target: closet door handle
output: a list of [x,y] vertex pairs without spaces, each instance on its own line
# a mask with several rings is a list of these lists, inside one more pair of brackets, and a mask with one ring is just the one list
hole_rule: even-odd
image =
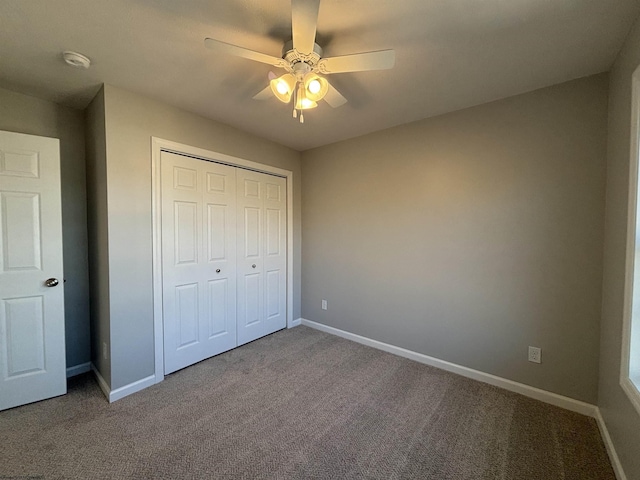
[[254,268],[256,268],[256,264],[252,264],[252,268],[256,269]]
[[216,273],[220,273],[222,271],[219,269],[220,268],[216,269]]

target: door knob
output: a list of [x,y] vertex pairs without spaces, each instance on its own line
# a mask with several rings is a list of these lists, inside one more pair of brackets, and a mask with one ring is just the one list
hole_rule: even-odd
[[48,278],[44,283],[45,286],[48,287],[54,287],[58,285],[59,283],[58,279],[54,278]]
[[216,269],[216,273],[220,273],[222,271],[219,269],[220,268]]
[[256,268],[256,264],[252,264],[252,268],[256,269],[254,268]]

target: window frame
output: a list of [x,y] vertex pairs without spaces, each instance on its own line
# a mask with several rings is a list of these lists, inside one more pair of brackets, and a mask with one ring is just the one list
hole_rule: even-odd
[[[640,414],[640,344],[631,346],[633,326],[640,329],[640,284],[636,293],[636,299],[637,319],[633,319],[634,307],[634,276],[636,276],[636,238],[640,236],[638,216],[639,211],[638,206],[638,196],[640,149],[640,65],[632,74],[631,131],[631,145],[629,171],[629,179],[626,256],[625,271],[625,283],[622,340],[622,355],[620,373],[620,384],[638,413]],[[634,352],[634,363],[636,372],[632,379],[630,367],[632,363],[632,348]],[[640,255],[638,255],[638,277],[640,280]]]

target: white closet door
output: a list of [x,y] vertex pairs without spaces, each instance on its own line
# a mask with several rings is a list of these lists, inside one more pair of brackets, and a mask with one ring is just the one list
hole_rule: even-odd
[[265,277],[265,310],[264,314],[266,329],[266,335],[286,327],[286,227],[287,223],[286,214],[286,179],[265,174],[264,178],[265,190],[265,199],[264,203],[265,217],[264,267]]
[[66,393],[64,310],[60,173],[59,141],[55,139],[0,131],[0,410],[36,401]]
[[238,295],[237,312],[238,346],[286,327],[286,179],[246,170],[238,169],[237,177],[238,193],[237,218],[238,230]]
[[165,373],[169,373],[230,349],[236,347],[236,223],[236,168],[165,152],[161,153],[162,199],[162,236],[164,351]]

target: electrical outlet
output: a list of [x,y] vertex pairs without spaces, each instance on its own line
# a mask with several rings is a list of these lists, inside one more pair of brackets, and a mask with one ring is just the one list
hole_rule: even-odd
[[321,306],[322,310],[328,310],[328,304],[327,300],[322,299]]
[[528,349],[528,359],[530,362],[537,363],[541,363],[541,348],[537,347],[529,346]]
[[103,357],[106,361],[108,358],[108,350],[107,343],[105,342],[103,342],[103,347],[102,349],[103,353]]

